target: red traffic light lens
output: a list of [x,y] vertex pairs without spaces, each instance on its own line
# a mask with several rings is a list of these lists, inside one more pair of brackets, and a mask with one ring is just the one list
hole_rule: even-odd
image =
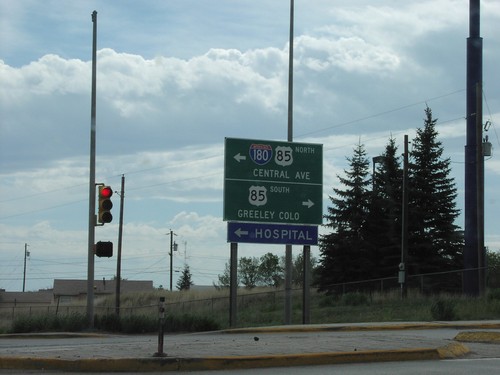
[[113,191],[112,191],[111,187],[107,186],[103,187],[102,187],[100,191],[100,196],[103,198],[109,198],[113,195]]

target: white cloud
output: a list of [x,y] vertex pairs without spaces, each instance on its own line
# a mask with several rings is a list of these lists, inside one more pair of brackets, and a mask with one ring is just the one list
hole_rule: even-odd
[[320,38],[316,38],[309,36],[302,36],[297,39],[297,45],[296,49],[300,59],[304,59],[304,64],[307,68],[318,71],[332,70],[338,68],[348,72],[355,72],[363,74],[383,73],[388,74],[399,68],[400,64],[400,59],[396,54],[386,47],[382,46],[375,46],[368,43],[359,37],[342,37],[338,39],[333,39],[324,37]]

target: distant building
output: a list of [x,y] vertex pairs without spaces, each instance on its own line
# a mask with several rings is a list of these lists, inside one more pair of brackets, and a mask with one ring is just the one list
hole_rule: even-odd
[[[73,302],[87,299],[87,280],[54,279],[53,295],[55,300],[61,303]],[[141,292],[150,292],[154,290],[153,285],[153,281],[143,281],[121,280],[120,285],[120,293]],[[93,284],[94,286],[94,297],[113,295],[116,291],[116,280],[104,280],[95,280]]]
[[9,307],[39,306],[43,306],[50,305],[53,301],[53,291],[50,289],[45,290],[41,290],[37,292],[8,292],[1,288],[0,293],[0,306],[4,308]]
[[[55,303],[69,303],[83,301],[87,299],[87,280],[63,279],[55,279],[53,289],[41,290],[37,292],[8,292],[0,288],[0,307],[45,306]],[[143,281],[121,280],[120,287],[120,293],[141,292],[149,292],[154,291],[153,285],[153,281]],[[116,280],[104,280],[94,280],[94,297],[106,296],[115,294],[116,290]]]

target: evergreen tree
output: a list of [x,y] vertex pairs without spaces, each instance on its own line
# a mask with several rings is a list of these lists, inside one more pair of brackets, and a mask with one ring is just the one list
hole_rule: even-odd
[[387,145],[384,153],[375,159],[377,167],[376,171],[372,177],[373,181],[373,187],[371,197],[370,208],[365,229],[365,239],[370,243],[370,253],[374,268],[372,274],[372,278],[381,278],[394,276],[398,271],[398,265],[401,259],[401,221],[402,185],[402,171],[397,153],[397,147],[395,143],[395,139],[392,137]]
[[192,281],[192,277],[189,266],[186,264],[184,267],[181,277],[178,280],[176,286],[178,290],[189,290],[192,285],[195,285]]
[[369,246],[363,235],[365,225],[369,208],[371,194],[368,189],[372,182],[369,176],[369,164],[363,144],[359,144],[354,150],[353,158],[348,158],[350,169],[344,171],[347,177],[338,177],[341,184],[345,186],[345,189],[333,188],[335,196],[330,196],[331,205],[328,209],[328,214],[324,216],[328,222],[326,226],[331,229],[332,233],[320,237],[320,263],[316,283],[320,291],[332,292],[334,289],[332,284],[349,281],[361,280],[369,278],[372,268],[369,253]]
[[437,139],[438,134],[435,128],[437,119],[433,119],[431,110],[428,106],[425,110],[425,119],[423,128],[418,129],[410,151],[409,178],[409,263],[410,273],[429,273],[460,269],[462,265],[463,238],[455,221],[459,213],[455,203],[457,192],[453,178],[449,177],[451,171],[449,158],[443,159],[443,146]]

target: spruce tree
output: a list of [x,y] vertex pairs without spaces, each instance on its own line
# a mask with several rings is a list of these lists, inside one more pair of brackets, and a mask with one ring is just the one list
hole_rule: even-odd
[[189,266],[186,264],[184,267],[182,274],[178,281],[176,286],[178,290],[189,290],[192,285],[195,285],[192,281],[192,277]]
[[370,253],[374,267],[372,274],[372,278],[382,278],[394,276],[398,273],[398,266],[401,260],[401,215],[402,193],[402,171],[397,153],[397,147],[394,138],[391,138],[383,154],[378,157],[376,171],[373,177],[373,186],[369,213],[365,227],[365,237],[368,241],[370,245]]
[[427,273],[454,270],[462,268],[462,260],[463,240],[455,221],[459,213],[455,203],[457,192],[454,181],[450,176],[450,158],[443,158],[443,146],[437,139],[438,133],[435,128],[437,120],[433,118],[431,109],[427,106],[425,113],[424,127],[418,129],[410,152],[409,179],[409,264],[411,273]]
[[348,158],[350,169],[344,171],[347,177],[338,177],[341,184],[345,187],[344,189],[334,188],[335,196],[330,196],[331,205],[328,209],[328,214],[324,216],[328,222],[326,226],[333,231],[329,234],[320,237],[320,263],[318,269],[317,279],[315,283],[320,291],[334,292],[332,284],[366,279],[370,274],[372,267],[370,260],[369,247],[363,235],[364,227],[367,217],[370,200],[370,193],[369,188],[372,182],[369,176],[369,164],[364,146],[359,144],[354,150],[353,158]]

